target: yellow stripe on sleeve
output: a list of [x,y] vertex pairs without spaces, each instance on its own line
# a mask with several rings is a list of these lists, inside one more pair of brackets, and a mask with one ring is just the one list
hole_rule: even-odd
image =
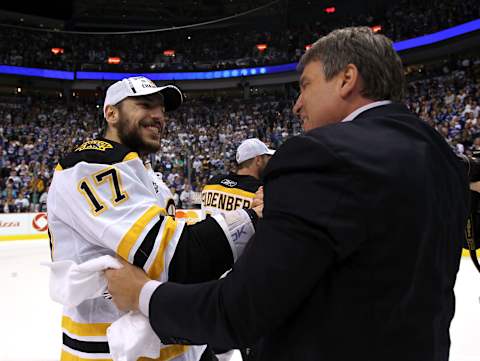
[[157,253],[153,262],[147,273],[150,278],[154,279],[158,279],[164,268],[164,257],[165,251],[175,232],[178,223],[174,219],[170,217],[166,217],[164,229],[161,236],[161,243],[158,249]]
[[162,208],[155,205],[147,210],[133,225],[127,232],[122,239],[119,244],[117,248],[117,254],[123,258],[123,259],[128,260],[129,253],[136,242],[138,238],[144,229],[150,222],[154,217],[163,212],[167,212]]
[[[470,254],[469,250],[466,249],[462,249],[462,256],[465,257],[470,257]],[[477,249],[476,251],[477,257],[480,257],[480,249]]]

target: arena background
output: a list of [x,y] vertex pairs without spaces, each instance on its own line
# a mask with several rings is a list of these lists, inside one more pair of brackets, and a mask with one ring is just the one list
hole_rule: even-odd
[[[390,37],[403,61],[408,82],[407,105],[445,138],[455,152],[470,155],[480,148],[480,8],[478,0],[357,1],[173,0],[152,1],[148,0],[87,0],[33,5],[17,1],[0,5],[0,279],[3,288],[0,304],[0,361],[27,360],[58,361],[61,342],[61,307],[50,300],[48,294],[48,270],[39,263],[50,260],[46,230],[46,196],[53,169],[62,153],[101,133],[103,95],[109,84],[130,74],[147,74],[159,84],[174,83],[186,91],[185,105],[169,116],[167,131],[161,151],[150,159],[155,169],[179,196],[177,217],[199,218],[199,192],[209,177],[235,169],[235,149],[243,139],[256,136],[274,148],[280,147],[285,140],[302,132],[300,124],[290,110],[298,94],[296,62],[316,39],[337,27],[365,25]],[[468,257],[463,257],[455,290],[457,298],[456,314],[451,327],[452,346],[450,360],[455,361],[479,361],[480,357],[477,342],[480,322],[479,277]],[[190,184],[192,191],[185,190],[185,184]]]

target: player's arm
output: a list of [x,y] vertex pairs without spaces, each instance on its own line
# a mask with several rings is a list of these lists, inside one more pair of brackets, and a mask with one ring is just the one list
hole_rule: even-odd
[[231,268],[233,263],[243,251],[246,245],[253,235],[255,231],[254,225],[258,218],[257,213],[253,210],[240,210],[209,216],[205,220],[184,227],[174,255],[169,268],[169,280],[184,283],[195,283],[219,278],[226,271]]
[[[196,273],[203,275],[204,280],[215,278],[228,269],[254,231],[251,217],[244,211],[236,213],[234,217],[213,217],[195,226],[185,226],[184,221],[178,221],[166,215],[165,210],[157,204],[157,199],[147,185],[151,181],[142,178],[145,174],[142,162],[138,158],[112,165],[90,164],[80,166],[62,172],[70,172],[62,184],[63,189],[56,190],[68,209],[70,221],[75,223],[75,228],[94,244],[110,249],[125,260],[144,269],[151,278],[166,280],[169,268],[173,261],[173,275],[178,281],[187,282],[187,274]],[[179,253],[174,259],[177,249]]]

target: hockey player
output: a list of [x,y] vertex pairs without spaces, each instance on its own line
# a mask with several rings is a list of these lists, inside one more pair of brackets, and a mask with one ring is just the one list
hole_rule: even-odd
[[[194,225],[188,226],[167,215],[167,209],[172,207],[172,196],[167,186],[141,161],[141,156],[158,151],[165,123],[165,113],[179,107],[183,101],[183,96],[179,89],[172,85],[158,87],[150,80],[144,77],[132,77],[116,82],[108,88],[103,109],[107,127],[104,138],[87,141],[61,160],[56,168],[48,196],[48,221],[53,263],[68,260],[79,264],[106,255],[118,256],[129,262],[142,268],[153,279],[174,281],[186,283],[217,279],[232,266],[254,232],[254,225],[262,206],[252,210],[240,210],[222,215],[216,215]],[[110,300],[102,297],[86,300],[74,307],[65,307],[62,320],[63,340],[61,360],[111,360],[105,329],[122,315]],[[165,347],[163,355],[168,355],[168,360],[198,360],[206,346],[169,345]]]
[[275,152],[257,138],[252,138],[243,141],[237,149],[236,158],[238,165],[238,169],[236,173],[232,173],[212,177],[204,187],[202,191],[202,209],[205,214],[215,214],[219,212],[231,211],[241,208],[251,208],[255,194],[262,185],[261,176],[270,158]]

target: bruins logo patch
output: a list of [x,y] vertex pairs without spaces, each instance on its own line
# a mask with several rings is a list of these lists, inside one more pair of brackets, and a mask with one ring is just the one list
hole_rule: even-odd
[[105,151],[106,149],[110,149],[114,147],[109,143],[104,141],[98,140],[92,140],[84,143],[82,145],[75,149],[75,153],[76,152],[87,150],[94,150]]

